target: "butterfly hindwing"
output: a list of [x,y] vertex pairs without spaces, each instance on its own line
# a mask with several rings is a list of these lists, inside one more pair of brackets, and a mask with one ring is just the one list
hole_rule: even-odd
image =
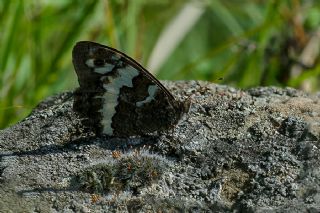
[[185,104],[177,101],[174,98],[166,88],[146,70],[134,60],[128,56],[112,48],[92,42],[87,41],[83,41],[77,43],[73,50],[73,61],[76,72],[78,76],[80,86],[75,93],[74,109],[87,119],[87,124],[95,129],[97,133],[112,136],[126,136],[146,134],[167,129],[175,125],[186,110]]

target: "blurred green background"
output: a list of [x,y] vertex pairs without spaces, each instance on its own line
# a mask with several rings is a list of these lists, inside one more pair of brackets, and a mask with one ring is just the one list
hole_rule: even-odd
[[146,0],[27,0],[0,0],[0,7],[0,112],[0,128],[4,128],[24,118],[41,100],[50,95],[77,87],[77,81],[71,61],[71,50],[77,40],[91,40],[114,47],[128,54],[140,62],[159,78],[173,80],[196,79],[243,88],[272,85],[284,87],[288,86],[312,92],[319,90],[320,73],[319,60],[320,32],[320,0],[200,0],[196,1]]

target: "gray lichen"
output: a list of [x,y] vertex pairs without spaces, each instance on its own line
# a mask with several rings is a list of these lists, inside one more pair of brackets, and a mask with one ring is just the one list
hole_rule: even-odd
[[72,110],[72,93],[63,93],[48,99],[39,104],[27,118],[12,127],[0,131],[0,211],[19,211],[23,207],[29,211],[83,211],[156,212],[160,210],[164,212],[232,212],[236,211],[255,212],[318,212],[320,207],[320,96],[307,94],[301,91],[288,88],[283,89],[274,87],[253,88],[244,91],[205,82],[189,81],[190,82],[165,83],[178,99],[188,96],[191,102],[191,109],[172,130],[144,137],[126,138],[112,138],[96,137],[91,130],[83,126],[79,117]]

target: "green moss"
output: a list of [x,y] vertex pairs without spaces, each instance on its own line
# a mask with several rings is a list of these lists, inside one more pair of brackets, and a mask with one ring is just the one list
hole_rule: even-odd
[[100,163],[96,165],[89,167],[78,175],[78,179],[81,189],[88,192],[95,193],[106,193],[110,191],[128,190],[135,192],[139,191],[140,189],[149,185],[157,181],[161,176],[165,170],[167,166],[167,161],[163,158],[156,155],[148,154],[129,153],[112,162]]
[[125,187],[134,188],[143,187],[157,181],[164,171],[165,166],[165,162],[161,159],[150,155],[149,156],[137,155],[133,155],[122,158],[118,163],[117,166],[118,171],[117,174],[117,178],[122,182]]
[[112,166],[105,164],[99,164],[88,168],[80,174],[79,174],[78,178],[80,185],[81,188],[86,191],[94,193],[101,193],[106,192],[110,190],[112,186],[113,180]]

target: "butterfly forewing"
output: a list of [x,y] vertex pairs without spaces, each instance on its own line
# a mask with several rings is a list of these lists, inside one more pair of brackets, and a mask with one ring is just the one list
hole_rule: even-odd
[[137,62],[123,53],[112,48],[92,42],[83,41],[77,43],[73,50],[73,61],[76,72],[78,76],[80,86],[75,93],[74,109],[86,118],[86,124],[94,128],[97,133],[112,136],[128,136],[145,134],[164,130],[169,128],[176,124],[185,110],[184,104],[175,100],[169,91],[155,78]]

